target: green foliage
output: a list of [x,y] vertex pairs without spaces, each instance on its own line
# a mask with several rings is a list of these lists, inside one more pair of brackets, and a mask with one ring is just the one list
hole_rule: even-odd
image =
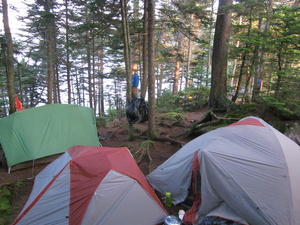
[[0,189],[0,212],[2,219],[4,219],[10,216],[12,212],[12,206],[10,202],[11,197],[12,195],[10,191],[8,189],[4,188],[2,189]]
[[183,91],[179,92],[179,96],[180,98],[179,103],[181,103],[181,107],[183,108],[183,111],[194,111],[204,106],[208,101],[209,93],[209,89],[204,87],[200,89],[197,89],[193,87],[190,87]]
[[171,91],[167,90],[168,89],[163,90],[162,94],[158,97],[157,104],[157,112],[163,113],[172,111],[173,112],[194,111],[202,107],[207,103],[209,95],[209,89],[203,87],[199,89],[192,87],[190,87],[185,90],[178,93],[178,95],[173,95]]
[[12,218],[13,213],[16,209],[13,206],[11,202],[12,202],[14,198],[19,198],[20,193],[23,189],[26,184],[27,186],[28,180],[23,180],[25,181],[20,181],[15,183],[7,184],[9,185],[4,185],[0,187],[0,225],[7,225],[11,224],[14,218]]
[[96,120],[96,125],[102,127],[106,127],[108,122],[106,117],[97,117]]
[[280,102],[278,99],[268,96],[270,97],[263,97],[262,100],[264,105],[268,107],[268,111],[272,112],[274,115],[283,119],[299,119],[300,117],[300,104],[297,102],[286,101],[282,100]]
[[146,149],[150,149],[154,147],[154,142],[150,140],[148,140],[141,142],[138,146],[140,147],[138,148]]
[[156,105],[157,112],[161,112],[162,113],[171,111],[174,112],[181,112],[182,110],[182,109],[178,104],[178,100],[179,100],[178,96],[174,96],[170,90],[165,89],[161,92],[163,93],[158,97],[157,102],[157,107]]
[[112,107],[109,107],[107,110],[108,118],[109,122],[113,122],[115,118],[116,120],[117,117],[117,112],[116,108]]
[[171,127],[175,125],[179,125],[182,124],[182,120],[186,117],[181,114],[176,112],[170,112],[163,114],[158,117],[157,116],[157,121],[158,119],[160,125],[167,125]]
[[241,119],[248,116],[256,116],[260,117],[260,116],[263,112],[262,113],[261,106],[258,104],[241,104],[243,105],[238,105],[238,107],[234,108],[227,113],[224,117],[227,118],[234,118]]
[[231,110],[223,117],[228,118],[232,118],[241,119],[247,116],[257,116],[272,124],[274,123],[277,129],[282,130],[282,127],[278,126],[279,123],[275,123],[275,118],[287,120],[296,120],[300,119],[300,101],[279,100],[270,96],[266,96],[256,99],[256,103],[238,105],[238,107]]

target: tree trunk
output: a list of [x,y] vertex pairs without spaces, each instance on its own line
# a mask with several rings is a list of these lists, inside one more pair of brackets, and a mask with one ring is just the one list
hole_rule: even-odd
[[99,116],[104,116],[104,90],[104,83],[103,79],[104,69],[104,50],[102,45],[100,48],[99,64],[100,62],[99,71],[100,75],[99,80]]
[[[128,22],[126,0],[121,0],[122,21],[123,34],[124,38],[124,53],[125,65],[127,81],[126,101],[126,105],[130,104],[131,99],[131,95],[132,75],[131,59],[130,48],[130,34]],[[129,136],[128,140],[130,141],[134,140],[133,127],[133,126],[130,122],[129,125]]]
[[47,19],[47,35],[46,33],[47,39],[47,63],[48,69],[47,73],[48,77],[47,82],[47,103],[52,105],[53,101],[53,92],[54,72],[54,65],[53,61],[54,53],[54,37],[53,39],[54,31],[54,16],[51,12],[51,2],[50,0],[46,0],[45,6],[45,10],[48,14]]
[[[243,73],[245,66],[247,53],[247,49],[246,51],[245,49],[242,56],[242,62],[239,73],[239,76],[237,80],[236,91],[234,97],[233,95],[232,100],[234,103],[237,99],[242,85]],[[246,45],[246,49],[248,48],[248,45]]]
[[[260,93],[262,78],[263,72],[264,56],[265,48],[264,46],[260,46],[258,47],[257,58],[257,63],[255,64],[254,79],[253,92],[252,96],[252,100],[255,101],[259,95]],[[261,19],[260,18],[259,25],[259,29],[262,33],[266,33],[268,29],[269,25],[268,26],[269,22],[268,20],[264,21]]]
[[148,35],[147,31],[148,29],[148,0],[144,0],[144,11],[143,30],[143,70],[143,78],[141,84],[141,97],[144,98],[145,98],[147,90],[148,78],[148,57],[147,59],[148,53]]
[[148,79],[149,101],[149,110],[148,131],[148,135],[150,139],[155,139],[156,137],[155,122],[155,74],[154,67],[155,69],[154,62],[154,28],[155,18],[154,0],[148,0],[148,53]]
[[275,84],[275,97],[278,98],[279,98],[279,94],[281,85],[282,77],[282,60],[281,49],[279,49],[277,55],[277,64],[278,68],[277,75],[277,80]]
[[192,42],[190,38],[188,40],[188,48],[187,63],[185,75],[185,90],[188,87],[192,86],[193,82],[191,78],[190,80],[190,64],[191,60],[192,48]]
[[179,79],[180,75],[181,61],[182,45],[182,35],[180,32],[178,35],[178,46],[176,60],[175,70],[174,77],[173,94],[173,95],[177,95],[178,93]]
[[89,107],[92,108],[93,108],[93,99],[92,82],[92,73],[91,58],[91,54],[90,31],[87,31],[87,37],[86,42],[87,48],[86,46],[87,56],[87,62],[88,82],[88,87],[89,103]]
[[67,88],[68,100],[68,104],[71,104],[71,77],[70,72],[71,68],[70,59],[69,35],[69,17],[68,0],[65,0],[65,14],[66,21],[65,25],[66,29],[66,35],[65,33],[66,41],[65,45],[66,51],[66,64],[67,82]]
[[208,44],[207,54],[206,71],[206,77],[205,86],[208,87],[209,85],[209,76],[211,69],[211,56],[212,58],[211,51],[211,43],[210,45],[212,38],[213,23],[214,13],[214,4],[215,0],[211,0],[211,8],[212,6],[210,18],[211,18],[210,24],[211,24],[209,28],[208,40],[209,46]]
[[131,93],[132,73],[131,61],[130,46],[130,34],[128,22],[127,13],[127,7],[126,2],[125,0],[121,0],[122,19],[122,23],[124,42],[124,53],[125,65],[127,81],[127,88],[126,95],[127,101],[126,99],[127,106],[131,100]]
[[14,73],[13,54],[13,47],[12,38],[9,25],[7,0],[2,0],[3,20],[3,22],[5,33],[7,48],[7,83],[9,102],[9,114],[13,114],[16,110],[15,101],[14,80]]
[[226,93],[227,77],[227,67],[228,45],[229,37],[230,33],[231,17],[231,9],[227,8],[231,3],[232,5],[232,0],[220,0],[219,2],[218,13],[216,23],[212,60],[212,69],[211,88],[209,102],[209,108],[227,109],[228,100],[226,96],[227,92]]

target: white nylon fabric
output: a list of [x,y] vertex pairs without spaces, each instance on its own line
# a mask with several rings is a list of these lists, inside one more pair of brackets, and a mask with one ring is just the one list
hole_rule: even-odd
[[82,224],[91,225],[95,224],[110,225],[118,224],[127,225],[139,224],[148,225],[152,225],[162,223],[167,215],[167,213],[136,164],[132,156],[127,148],[115,148],[92,146],[73,146],[59,158],[47,166],[36,178],[34,187],[31,195],[21,213],[12,224],[25,225],[48,225],[52,224],[69,225],[67,224],[78,225]]
[[[273,131],[276,136],[280,142],[284,155],[288,172],[290,182],[291,196],[299,196],[300,186],[300,165],[299,161],[300,157],[300,151],[296,150],[300,147],[294,142],[288,141],[284,141],[287,139],[281,133],[274,129]],[[299,197],[295,198],[291,198],[291,203],[293,210],[290,211],[291,224],[299,224],[300,218],[300,204]]]
[[[49,188],[37,201],[31,209],[30,213],[26,213],[22,219],[18,223],[18,225],[32,225],[51,224],[64,225],[68,224],[69,209],[70,189],[70,177],[69,166],[66,166],[60,175],[52,184]],[[45,206],[47,206],[47,210],[45,210]]]
[[96,191],[83,220],[83,225],[101,225],[124,224],[133,224],[154,225],[163,222],[162,218],[166,218],[166,214],[162,211],[160,207],[148,194],[140,185],[137,181],[131,178],[113,170],[111,170],[103,180]]
[[161,193],[170,192],[172,195],[172,203],[176,205],[185,200],[188,194],[191,182],[192,163],[195,151],[210,145],[212,141],[216,138],[215,131],[212,131],[196,138],[186,144],[166,161],[161,165],[159,166],[146,177],[152,187]]
[[[198,150],[198,159],[200,164],[201,182],[201,194],[202,200],[200,208],[197,214],[197,224],[213,212],[221,217],[237,221],[236,215],[249,224],[285,224],[298,225],[300,220],[299,214],[300,210],[300,147],[290,139],[273,128],[261,119],[253,117],[247,117],[259,121],[265,126],[244,125],[230,126],[212,131],[193,140],[183,147],[168,160],[147,176],[148,181],[157,190],[162,193],[170,191],[173,197],[173,203],[177,204],[185,200],[191,181],[191,176],[193,153]],[[169,187],[171,182],[173,188]],[[229,213],[231,210],[235,214]]]
[[62,155],[42,170],[35,178],[35,180],[34,185],[29,198],[28,199],[21,213],[25,210],[40,193],[55,176],[60,171],[61,171],[64,166],[69,162],[71,158],[69,154],[66,151],[66,153]]

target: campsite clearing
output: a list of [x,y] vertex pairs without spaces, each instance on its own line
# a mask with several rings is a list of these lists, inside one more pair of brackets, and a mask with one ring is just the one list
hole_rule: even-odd
[[[121,119],[123,120],[114,121],[114,123],[105,127],[98,127],[99,134],[104,140],[100,141],[103,147],[127,147],[136,158],[140,157],[134,154],[139,148],[139,144],[146,140],[146,136],[145,132],[147,129],[148,123],[134,124],[135,130],[135,135],[137,138],[131,142],[128,141],[128,131],[126,124],[126,118]],[[30,168],[14,171],[8,174],[6,168],[0,167],[0,186],[6,185],[13,186],[10,184],[17,183],[22,187],[15,190],[19,193],[14,193],[12,200],[13,211],[12,220],[16,218],[26,202],[31,192],[34,181],[34,177],[47,165],[36,165]],[[203,115],[203,111],[183,113],[185,117],[180,125],[166,126],[157,126],[158,134],[162,136],[166,136],[177,140],[184,143],[188,142],[193,138],[187,138],[182,135],[191,124],[194,121],[198,119]],[[152,160],[150,169],[153,170],[165,161],[181,147],[180,145],[175,145],[168,142],[154,142],[153,147],[150,151]],[[140,168],[144,175],[149,175],[149,160],[145,155],[139,165]],[[165,208],[171,215],[177,215],[179,209],[185,209],[181,206],[174,206]]]
[[[16,191],[12,197],[13,214],[11,217],[11,222],[17,217],[25,204],[31,192],[33,186],[34,178],[46,165],[34,165],[33,167],[26,169],[15,171],[7,175],[7,170],[0,167],[0,186],[6,185],[11,188],[11,190]],[[136,159],[138,159],[139,155],[135,154],[140,148],[140,144],[148,139],[147,138],[146,134],[148,123],[134,124],[134,132],[136,139],[130,142],[128,140],[128,130],[126,118],[122,118],[124,119],[115,121],[111,124],[105,127],[98,127],[98,131],[101,138],[101,144],[105,147],[127,147]],[[183,135],[187,130],[188,127],[192,125],[194,121],[201,118],[206,109],[199,110],[201,111],[187,113],[183,113],[184,118],[181,122],[176,124],[172,122],[168,124],[167,120],[164,127],[163,124],[157,125],[158,134],[162,137],[168,137],[177,140],[178,142],[187,143],[196,137],[187,137]],[[152,160],[151,164],[147,155],[143,156],[142,160],[139,164],[139,166],[144,175],[147,175],[164,162],[183,146],[173,144],[167,141],[163,142],[154,141],[152,147],[150,150]],[[169,214],[174,215],[178,214],[179,209],[187,210],[183,206],[179,205],[177,206],[165,207]],[[162,202],[163,201],[162,196],[159,196]],[[0,223],[3,221],[0,216]],[[7,225],[11,223],[3,223]]]

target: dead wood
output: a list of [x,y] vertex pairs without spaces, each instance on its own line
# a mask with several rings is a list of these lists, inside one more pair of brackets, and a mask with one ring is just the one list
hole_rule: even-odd
[[181,142],[166,136],[164,137],[160,136],[162,137],[157,137],[153,140],[157,141],[166,142],[170,142],[171,144],[183,146],[185,143]]

